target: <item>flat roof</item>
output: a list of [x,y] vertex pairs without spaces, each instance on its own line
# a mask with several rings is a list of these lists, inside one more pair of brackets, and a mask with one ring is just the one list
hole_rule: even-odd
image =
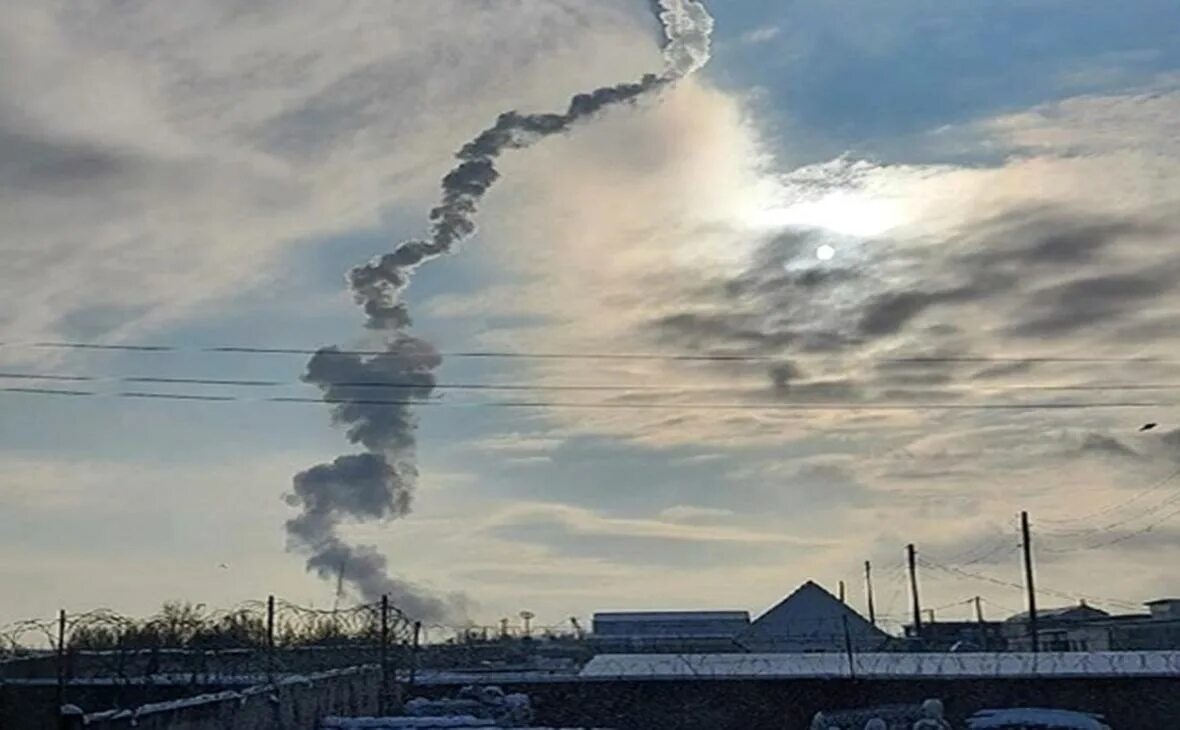
[[578,676],[587,680],[771,679],[836,678],[854,676],[862,678],[898,678],[943,677],[982,678],[1042,676],[1065,677],[1180,676],[1180,652],[1149,651],[1145,652],[1033,653],[867,653],[854,655],[854,664],[850,671],[848,656],[839,652],[816,654],[651,654],[597,655],[583,669]]
[[686,620],[699,621],[737,620],[744,621],[749,621],[750,614],[746,611],[639,611],[635,612],[604,612],[594,613],[593,621],[659,622],[664,621],[682,621]]

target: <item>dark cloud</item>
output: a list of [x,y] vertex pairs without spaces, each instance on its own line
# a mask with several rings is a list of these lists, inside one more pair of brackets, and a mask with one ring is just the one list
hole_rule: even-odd
[[904,291],[880,294],[870,300],[861,316],[857,330],[864,335],[879,336],[897,334],[908,322],[939,301],[945,301],[946,297],[942,294],[917,291]]
[[1110,322],[1132,318],[1146,304],[1174,288],[1176,284],[1176,272],[1170,267],[1164,270],[1127,274],[1108,274],[1082,277],[1066,283],[1043,288],[1030,295],[1020,313],[1021,320],[1011,324],[1007,329],[1010,334],[1021,337],[1060,337]]
[[0,188],[23,192],[43,189],[60,192],[64,188],[71,188],[112,182],[122,177],[145,171],[151,161],[129,151],[82,140],[43,137],[15,128],[5,128],[5,119],[0,114]]
[[1014,210],[979,224],[976,231],[970,235],[973,240],[986,241],[986,246],[974,249],[962,259],[966,265],[983,270],[1008,269],[1021,271],[1030,266],[1069,268],[1092,263],[1124,237],[1139,234],[1152,234],[1161,232],[1156,226],[1132,220],[1102,219],[1083,212],[1044,208]]
[[1111,457],[1137,459],[1143,458],[1141,454],[1117,439],[1107,435],[1093,432],[1089,432],[1084,435],[1078,448],[1080,453],[1088,455],[1094,455]]
[[796,336],[793,332],[765,326],[755,317],[739,313],[729,314],[699,313],[686,312],[660,318],[651,323],[652,328],[662,342],[701,351],[737,350],[754,353],[773,353],[781,350],[795,341]]

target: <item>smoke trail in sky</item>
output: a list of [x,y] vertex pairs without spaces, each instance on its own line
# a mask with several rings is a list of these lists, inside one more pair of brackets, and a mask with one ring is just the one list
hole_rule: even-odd
[[384,353],[368,357],[325,347],[310,360],[303,380],[318,386],[333,409],[333,421],[345,428],[350,442],[365,447],[363,454],[340,457],[297,474],[288,502],[302,511],[286,525],[291,547],[309,555],[308,568],[327,578],[339,576],[369,601],[386,595],[409,615],[421,620],[445,620],[461,611],[461,605],[428,595],[389,576],[387,559],[372,546],[351,546],[340,535],[340,525],[347,521],[384,521],[408,514],[417,475],[415,465],[416,421],[410,405],[391,405],[356,383],[404,383],[414,386],[402,393],[406,402],[430,397],[435,384],[434,372],[442,360],[430,344],[406,333],[412,322],[402,296],[416,268],[448,252],[475,232],[474,218],[482,199],[499,177],[495,162],[506,151],[528,147],[547,137],[564,132],[609,107],[636,100],[701,68],[709,59],[713,19],[700,0],[652,0],[665,34],[663,73],[573,96],[564,112],[527,115],[509,110],[457,152],[458,165],[443,178],[440,203],[431,211],[429,236],[401,243],[391,252],[349,272],[348,283],[366,318],[366,327],[380,334]]

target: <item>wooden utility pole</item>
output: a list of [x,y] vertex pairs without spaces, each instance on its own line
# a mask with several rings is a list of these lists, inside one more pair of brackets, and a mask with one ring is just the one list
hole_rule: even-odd
[[907,558],[911,592],[915,637],[920,639],[922,631],[922,620],[917,573],[917,557],[915,545],[909,544],[907,547]]
[[982,600],[980,596],[976,596],[973,600],[975,611],[975,616],[978,624],[980,644],[980,648],[986,651],[988,648],[988,639],[982,605]]
[[873,626],[877,624],[876,619],[874,599],[871,566],[871,561],[865,561],[865,576],[867,603],[867,607],[870,621]]
[[1027,624],[1031,649],[1033,653],[1039,652],[1039,642],[1036,597],[1032,552],[1031,535],[1028,511],[1022,511],[1020,517],[1021,521],[1022,541],[1026,586],[1027,590],[1028,618]]
[[846,588],[845,583],[842,579],[838,584],[838,598],[841,603],[846,603]]
[[847,613],[841,615],[843,632],[849,671],[849,678],[855,680],[856,678],[855,660],[853,644],[849,627]]

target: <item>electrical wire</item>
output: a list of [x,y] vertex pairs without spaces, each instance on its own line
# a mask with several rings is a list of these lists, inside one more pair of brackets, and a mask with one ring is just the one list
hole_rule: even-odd
[[[1100,510],[1075,517],[1054,519],[1046,518],[1038,521],[1050,524],[1070,524],[1110,514],[1136,502],[1170,483],[1180,476],[1180,467],[1177,468],[1162,478],[1152,483],[1148,488],[1124,501]],[[1065,534],[1059,531],[1054,534]]]
[[[275,388],[291,385],[306,385],[302,380],[268,380],[189,377],[129,376],[104,376],[52,373],[0,371],[0,380],[16,380],[58,382],[110,382],[151,384]],[[553,392],[716,392],[719,388],[706,386],[665,384],[658,385],[586,384],[538,384],[443,382],[428,386],[436,390]],[[1103,392],[1116,392],[1126,390],[1180,390],[1180,383],[1155,385],[1062,386],[1027,384],[979,388],[944,386],[938,389],[945,392]],[[335,381],[332,386],[398,390],[426,388],[422,383],[375,381]]]
[[[149,353],[202,352],[206,353],[294,355],[334,354],[356,356],[373,356],[389,354],[386,350],[340,350],[317,348],[295,348],[230,345],[208,346],[142,345],[65,341],[41,341],[37,342],[0,342],[0,347],[10,348],[65,349]],[[634,360],[667,361],[772,362],[782,360],[781,356],[770,355],[634,353],[570,352],[455,351],[440,354],[449,358],[551,360]],[[975,364],[1114,364],[1180,365],[1180,360],[1150,357],[1085,357],[953,356],[874,357],[872,361],[902,364],[933,364],[952,363]]]
[[178,393],[104,392],[67,389],[20,387],[0,387],[0,392],[48,396],[141,398],[182,401],[235,402],[347,405],[361,405],[375,407],[398,407],[417,406],[524,409],[557,408],[592,410],[645,410],[791,412],[846,411],[853,412],[976,411],[1064,411],[1071,410],[1155,408],[1160,404],[1142,403],[1028,403],[1014,404],[974,403],[970,404],[871,402],[760,403],[746,402],[724,403],[638,403],[543,400],[472,402],[457,402],[434,399],[391,399],[326,397],[322,398],[294,397],[251,398],[236,396],[199,396]]
[[[999,579],[983,574],[966,571],[925,559],[920,558],[919,562],[925,567],[973,579],[987,582],[1004,587],[1022,590],[1027,589],[1023,585]],[[1139,605],[1129,602],[1107,597],[1060,591],[1049,587],[1038,586],[1035,593],[1074,600],[1089,600],[1127,608],[1139,609]]]

